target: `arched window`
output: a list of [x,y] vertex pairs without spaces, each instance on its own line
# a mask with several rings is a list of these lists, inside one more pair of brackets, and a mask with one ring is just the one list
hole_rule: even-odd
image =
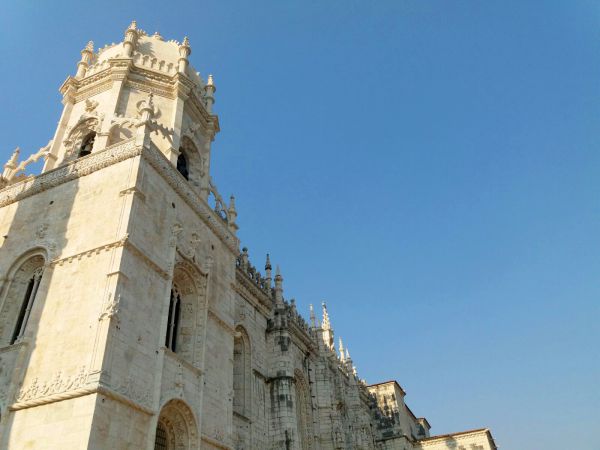
[[309,388],[300,372],[296,370],[295,375],[296,418],[297,423],[298,435],[300,445],[299,448],[303,450],[308,450],[312,449],[312,420],[310,398]]
[[246,417],[250,416],[250,388],[250,373],[251,369],[250,356],[249,339],[247,334],[243,328],[239,327],[236,329],[237,334],[234,340],[233,365],[233,411]]
[[81,157],[91,154],[95,140],[96,134],[95,132],[91,132],[83,139],[80,148],[78,156]]
[[187,181],[189,178],[189,169],[188,162],[187,158],[182,149],[180,149],[180,153],[177,159],[177,169],[183,176]]
[[45,261],[41,255],[35,255],[26,260],[14,273],[13,278],[9,280],[7,295],[2,306],[0,313],[0,347],[14,344],[23,336],[27,326],[35,299],[38,292],[42,277]]
[[177,341],[179,329],[179,324],[181,312],[181,294],[175,285],[171,290],[169,307],[166,339],[165,346],[174,352],[176,352],[177,346]]

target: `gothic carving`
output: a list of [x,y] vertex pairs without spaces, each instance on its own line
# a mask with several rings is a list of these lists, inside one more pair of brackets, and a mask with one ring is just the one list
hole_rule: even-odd
[[117,317],[119,309],[120,295],[114,296],[114,298],[111,293],[111,295],[102,312],[99,317],[99,321],[110,319],[113,317]]
[[152,399],[150,391],[144,386],[140,386],[140,380],[128,375],[126,378],[118,377],[118,382],[111,387],[118,393],[130,399],[144,407],[150,409],[152,404],[150,399]]
[[179,399],[175,399],[167,402],[160,412],[158,422],[163,425],[164,429],[166,430],[169,448],[185,450],[199,448],[199,434],[194,415],[188,405],[183,401]]
[[87,379],[87,371],[85,366],[82,366],[78,372],[72,375],[66,375],[60,370],[49,380],[41,383],[37,377],[28,385],[20,389],[15,396],[15,402],[23,402],[35,399],[39,399],[56,394],[61,394],[84,386]]
[[67,130],[67,137],[63,142],[65,149],[65,156],[64,160],[68,161],[77,155],[76,154],[82,143],[84,138],[91,132],[99,133],[101,131],[101,127],[103,116],[99,116],[93,111],[91,113],[95,115],[83,114],[79,121],[70,129]]

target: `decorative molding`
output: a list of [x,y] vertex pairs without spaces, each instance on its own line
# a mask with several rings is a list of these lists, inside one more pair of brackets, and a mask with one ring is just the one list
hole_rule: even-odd
[[0,191],[0,207],[3,207],[65,183],[90,174],[96,171],[133,157],[141,155],[142,147],[136,146],[135,142],[132,138],[131,140],[118,143],[103,150],[78,159],[34,177],[28,178],[18,183],[11,185]]
[[103,150],[78,159],[41,174],[35,177],[31,177],[0,190],[0,207],[6,206],[39,193],[133,157],[142,156],[195,212],[198,216],[233,253],[238,253],[239,240],[229,229],[226,223],[212,209],[189,185],[167,158],[155,147],[146,148],[135,144],[134,138],[111,146]]
[[241,270],[238,268],[236,271],[236,280],[231,285],[232,289],[259,310],[264,316],[268,317],[273,307],[272,303],[266,294],[263,292],[251,282],[247,278],[243,273],[240,274]]
[[31,403],[39,402],[44,403],[47,397],[59,397],[68,391],[81,389],[85,386],[87,379],[87,369],[83,365],[75,375],[65,376],[61,370],[54,375],[51,380],[41,383],[37,377],[26,387],[22,387],[15,396],[16,405],[26,402]]
[[89,257],[96,254],[116,248],[123,247],[128,241],[128,235],[126,235],[118,240],[90,249],[68,256],[57,259],[51,260],[49,264],[52,265],[61,265],[61,266],[65,263],[70,263],[76,260],[79,261],[85,257]]
[[201,438],[202,441],[220,449],[229,450],[234,450],[236,449],[232,446],[226,444],[219,439],[222,437],[216,438],[214,438],[202,433]]
[[237,332],[236,331],[234,325],[229,323],[225,320],[216,312],[211,308],[209,306],[208,313],[208,314],[211,318],[215,320],[215,322],[233,336],[235,336]]
[[106,396],[114,400],[124,404],[133,408],[145,414],[150,415],[154,415],[155,413],[153,410],[145,406],[139,404],[132,400],[104,385],[100,385],[95,392]]
[[142,250],[130,240],[126,240],[125,247],[141,259],[153,270],[163,279],[169,279],[170,275],[169,271],[165,270],[153,261],[153,259],[146,255],[146,253]]
[[120,394],[145,408],[149,410],[151,409],[152,396],[150,390],[140,386],[132,376],[128,376],[124,379],[119,376],[119,382],[116,386],[112,386],[112,388],[116,393]]
[[146,198],[145,194],[138,188],[138,187],[134,186],[121,190],[119,193],[120,196],[124,196],[130,194],[135,196],[136,195],[139,197],[142,202],[145,202]]

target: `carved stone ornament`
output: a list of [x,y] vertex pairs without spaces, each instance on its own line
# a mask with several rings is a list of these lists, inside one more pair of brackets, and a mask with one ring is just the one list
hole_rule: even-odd
[[120,301],[120,294],[112,298],[112,294],[111,297],[108,302],[107,302],[103,311],[97,320],[101,321],[109,319],[113,317],[118,318],[119,307]]
[[58,371],[51,379],[45,382],[40,382],[37,376],[28,386],[20,388],[15,397],[16,402],[22,402],[41,398],[55,394],[59,394],[85,386],[88,374],[86,367],[82,366],[80,370],[75,374],[67,377],[62,371]]
[[88,113],[90,113],[95,110],[99,103],[99,102],[94,100],[88,99],[86,99],[85,102],[85,111]]

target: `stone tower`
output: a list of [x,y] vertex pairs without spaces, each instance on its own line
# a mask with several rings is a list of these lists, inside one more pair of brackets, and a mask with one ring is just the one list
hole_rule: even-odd
[[[20,162],[18,149],[6,165],[0,183],[0,240],[0,298],[0,448],[155,448],[155,433],[165,440],[165,448],[198,448],[202,440],[217,447],[231,443],[232,411],[233,298],[229,287],[234,279],[238,244],[233,197],[227,206],[210,179],[211,143],[219,130],[218,118],[212,111],[216,89],[211,76],[204,80],[187,61],[192,49],[187,37],[180,42],[145,33],[134,22],[125,30],[123,42],[96,50],[90,41],[84,48],[74,76],[69,76],[60,88],[64,108],[52,141],[29,159]],[[28,162],[44,158],[43,173],[34,178],[21,175]]]
[[[16,148],[0,177],[0,449],[299,450],[497,450],[488,429],[430,437],[428,420],[415,416],[405,403],[405,392],[395,380],[369,386],[360,379],[347,347],[340,339],[336,350],[333,323],[324,301],[320,321],[311,308],[309,324],[297,310],[295,300],[285,298],[281,270],[273,271],[268,254],[262,275],[250,261],[248,248],[239,249],[234,198],[225,203],[210,177],[211,146],[220,124],[212,110],[216,88],[210,74],[205,81],[189,64],[190,41],[165,41],[157,32],[150,37],[133,22],[125,31],[123,42],[95,50],[91,42],[82,50],[75,74],[61,85],[64,107],[56,132],[47,145],[24,160]],[[36,176],[23,175],[28,165],[43,158],[43,172]]]

